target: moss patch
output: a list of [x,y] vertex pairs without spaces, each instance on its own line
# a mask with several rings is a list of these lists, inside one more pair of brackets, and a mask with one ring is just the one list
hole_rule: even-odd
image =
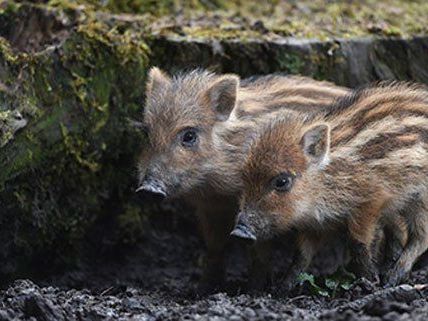
[[428,32],[426,21],[428,14],[428,3],[423,0],[408,1],[404,0],[383,0],[343,1],[305,0],[301,1],[273,0],[265,1],[263,5],[249,1],[235,0],[226,1],[220,0],[194,0],[190,1],[182,0],[166,0],[156,1],[134,0],[111,0],[105,1],[83,0],[49,0],[49,5],[57,8],[82,11],[90,15],[97,11],[119,14],[127,13],[140,14],[140,18],[133,16],[132,20],[141,19],[153,35],[185,36],[196,39],[273,39],[285,37],[310,38],[325,40],[336,38],[346,38],[370,35],[392,37],[405,37],[424,34]]
[[263,5],[251,1],[233,0],[228,1],[218,0],[201,1],[171,0],[152,1],[138,0],[110,0],[106,1],[80,0],[50,0],[49,4],[56,7],[84,10],[91,13],[97,10],[118,14],[125,13],[140,14],[148,27],[153,34],[176,36],[184,36],[197,39],[273,39],[283,37],[312,38],[323,40],[335,38],[345,38],[371,35],[393,37],[405,37],[424,34],[428,32],[426,21],[428,14],[428,3],[423,0],[384,0],[340,1],[306,0],[301,1],[273,0],[265,1]]
[[183,35],[196,38],[245,38],[249,36],[262,39],[273,39],[281,37],[312,38],[323,40],[335,38],[346,38],[371,35],[393,37],[406,37],[416,35],[427,34],[428,30],[426,19],[428,15],[428,3],[422,0],[408,1],[403,0],[381,1],[372,0],[354,1],[339,1],[309,0],[299,1],[271,0],[262,5],[251,2],[235,1],[225,2],[219,5],[219,9],[201,12],[196,10],[185,10],[163,19],[152,24],[153,31],[163,34],[170,34]]
[[[9,262],[8,267],[0,268],[0,274],[17,275],[28,272],[29,266],[46,270],[76,261],[93,226],[103,218],[112,221],[120,217],[122,221],[135,221],[135,212],[129,210],[133,195],[135,154],[140,143],[140,137],[128,124],[128,117],[136,118],[142,107],[143,86],[148,63],[148,50],[143,34],[127,29],[119,30],[86,14],[84,19],[53,48],[48,46],[35,53],[25,53],[13,48],[5,38],[0,38],[0,77],[3,85],[0,89],[0,127],[4,128],[0,146],[0,201],[2,205],[0,219],[1,258]],[[24,22],[29,16],[62,15],[61,11],[23,4],[16,11],[4,10],[0,15],[0,25],[6,26],[20,18]],[[135,225],[119,224],[110,237],[132,234],[135,241]],[[17,128],[18,110],[29,120],[26,128]],[[11,40],[15,34],[4,34]]]

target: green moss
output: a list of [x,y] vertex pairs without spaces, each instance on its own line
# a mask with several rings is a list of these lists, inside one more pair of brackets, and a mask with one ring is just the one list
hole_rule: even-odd
[[47,7],[58,8],[62,10],[79,10],[83,9],[88,11],[92,11],[96,10],[97,6],[95,5],[97,1],[84,1],[64,0],[49,0],[47,3]]
[[124,13],[145,14],[141,18],[145,26],[159,34],[173,36],[187,36],[196,38],[221,39],[244,39],[253,38],[274,39],[280,37],[316,38],[322,40],[360,36],[374,35],[400,37],[423,34],[428,33],[428,28],[425,21],[428,14],[428,2],[421,0],[407,1],[403,0],[379,1],[374,0],[348,1],[302,0],[298,4],[285,0],[269,0],[262,5],[250,1],[234,0],[227,1],[219,0],[210,0],[206,1],[196,0],[162,0],[158,1],[136,0],[110,0],[101,2],[93,0],[51,0],[48,4],[54,7],[71,10],[80,9],[90,16],[96,11],[101,10],[114,13]]
[[304,62],[302,61],[302,57],[296,54],[284,52],[281,52],[278,58],[277,59],[279,65],[279,69],[283,71],[285,71],[292,74],[298,74],[302,72],[302,68],[304,67]]
[[[359,36],[375,35],[388,36],[401,36],[405,37],[418,34],[426,34],[428,30],[425,19],[428,15],[428,2],[421,0],[407,1],[403,0],[381,1],[372,0],[354,1],[339,1],[307,0],[299,1],[298,5],[294,2],[283,0],[270,0],[261,5],[250,1],[232,0],[228,1],[218,0],[203,1],[199,0],[165,0],[157,1],[135,0],[110,0],[101,2],[93,0],[52,0],[48,3],[54,7],[70,9],[83,9],[88,14],[97,10],[102,10],[115,13],[124,13],[145,14],[143,19],[148,27],[159,34],[180,36],[184,35],[197,38],[239,39],[246,38],[258,38],[271,39],[277,37],[289,36],[303,38],[313,38],[325,40],[337,37],[343,38]],[[159,18],[169,23],[159,23]],[[262,24],[262,28],[258,27],[256,23]]]
[[0,36],[0,58],[1,58],[7,62],[12,63],[16,62],[18,58],[17,55],[14,54],[9,44],[4,38]]
[[202,10],[217,9],[226,7],[227,1],[219,0],[203,0],[205,1],[197,0],[154,0],[109,0],[101,2],[96,0],[76,1],[71,0],[67,2],[83,3],[82,2],[93,6],[100,10],[104,10],[117,13],[149,13],[158,16],[174,13],[184,10],[186,11],[197,10]]
[[87,146],[87,142],[80,140],[77,138],[70,137],[67,128],[62,124],[60,124],[62,133],[64,138],[64,144],[66,148],[66,152],[70,154],[73,158],[74,157],[78,164],[82,165],[82,166],[87,168],[93,172],[99,171],[101,165],[95,161],[90,159],[86,159],[82,156],[82,152]]
[[220,40],[235,39],[239,38],[240,40],[245,42],[246,39],[252,39],[261,38],[261,35],[257,32],[249,30],[244,31],[231,29],[232,30],[225,30],[218,28],[210,28],[202,27],[198,28],[184,27],[183,30],[187,37],[191,39],[218,39]]
[[[0,245],[0,256],[15,265],[14,273],[25,272],[38,257],[43,257],[54,266],[75,262],[88,234],[101,219],[114,220],[118,217],[126,218],[130,212],[133,178],[133,168],[140,138],[128,125],[128,117],[136,118],[136,113],[140,111],[149,52],[142,30],[134,31],[128,25],[118,28],[94,19],[91,14],[86,14],[75,29],[65,38],[58,49],[26,54],[15,51],[5,39],[0,38],[0,62],[5,90],[0,92],[0,106],[5,106],[5,112],[0,108],[0,119],[10,119],[11,111],[16,109],[23,112],[29,123],[17,136],[9,130],[1,137],[0,170],[0,202],[5,212],[0,217],[1,227],[15,226],[15,229],[0,228],[0,236],[14,241]],[[122,235],[136,235],[138,221],[133,224],[121,224],[114,233]],[[13,16],[2,16],[4,23],[25,13],[30,7],[22,6]],[[9,260],[13,251],[21,254],[13,256],[17,260]],[[6,92],[9,86],[16,89],[10,93]],[[62,14],[53,10],[50,14]],[[19,87],[15,82],[19,76]]]
[[17,12],[19,9],[21,5],[22,4],[12,1],[10,1],[0,0],[0,14],[7,14],[13,12]]
[[383,1],[370,0],[358,1],[339,1],[309,0],[299,1],[298,5],[294,2],[284,0],[276,1],[269,1],[262,6],[251,2],[232,1],[221,3],[214,11],[207,10],[199,11],[184,8],[182,13],[173,12],[177,24],[166,27],[156,22],[154,28],[160,34],[188,36],[213,37],[221,39],[225,37],[238,39],[250,37],[254,38],[273,39],[281,37],[314,38],[324,40],[335,38],[345,38],[371,35],[403,37],[428,33],[428,28],[425,22],[428,12],[428,2],[422,0],[410,1],[401,0]]
[[9,141],[13,139],[15,133],[23,128],[27,125],[27,121],[22,116],[19,111],[15,110],[6,110],[4,111],[0,111],[0,148],[4,147]]

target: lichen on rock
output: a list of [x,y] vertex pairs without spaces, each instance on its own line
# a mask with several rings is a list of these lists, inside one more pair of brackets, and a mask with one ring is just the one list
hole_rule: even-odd
[[13,110],[8,110],[4,111],[0,111],[0,148],[5,146],[9,141],[13,139],[15,133],[27,125],[27,119],[23,118],[19,111]]

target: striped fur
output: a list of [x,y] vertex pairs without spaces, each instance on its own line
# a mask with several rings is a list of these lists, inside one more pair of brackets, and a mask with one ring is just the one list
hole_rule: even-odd
[[249,82],[245,81],[241,88],[240,99],[236,113],[238,118],[249,116],[253,117],[266,113],[270,113],[277,110],[285,108],[302,112],[313,112],[313,109],[323,109],[330,108],[332,101],[349,93],[348,89],[340,87],[325,81],[317,81],[306,77],[296,76],[284,76],[274,75],[256,78]]
[[[241,217],[254,229],[259,239],[268,238],[279,231],[295,228],[300,232],[301,256],[297,266],[301,269],[308,265],[320,242],[327,235],[341,235],[331,231],[342,231],[345,226],[352,246],[354,265],[361,274],[372,277],[374,272],[371,260],[371,251],[377,229],[382,226],[396,232],[394,237],[401,239],[397,225],[404,221],[408,229],[408,240],[400,257],[385,277],[388,284],[397,284],[410,271],[414,262],[428,246],[428,90],[423,86],[404,83],[384,84],[360,90],[340,100],[322,114],[315,117],[307,117],[284,112],[261,129],[258,136],[253,141],[243,173],[245,187],[241,202]],[[291,176],[293,181],[291,189],[286,192],[276,192],[271,184],[280,172]]]
[[[144,122],[150,142],[142,152],[139,164],[139,174],[141,183],[149,173],[162,183],[169,197],[183,197],[196,207],[196,212],[201,222],[202,229],[209,252],[208,257],[209,265],[221,272],[222,259],[226,241],[233,226],[238,203],[237,196],[242,186],[240,171],[245,159],[246,143],[254,133],[259,124],[281,109],[288,109],[298,113],[315,114],[338,98],[348,94],[348,90],[326,82],[320,82],[302,77],[286,77],[277,75],[263,76],[239,82],[238,75],[218,75],[202,70],[197,70],[170,77],[154,67],[149,74]],[[180,145],[180,135],[188,128],[194,129],[198,135],[197,144],[191,148],[185,148]],[[233,107],[228,115],[222,105],[229,105],[233,99]],[[235,82],[238,88],[232,88]]]

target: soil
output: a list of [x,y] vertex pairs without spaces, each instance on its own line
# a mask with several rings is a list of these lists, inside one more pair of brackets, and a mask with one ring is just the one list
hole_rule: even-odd
[[[277,294],[280,271],[287,265],[292,253],[290,248],[284,249],[283,242],[291,243],[280,239],[275,254],[275,275],[273,285],[264,292],[252,293],[245,290],[247,257],[245,246],[232,243],[228,265],[228,282],[218,292],[203,296],[196,295],[195,289],[201,273],[200,263],[204,253],[203,243],[199,237],[194,222],[185,215],[178,220],[171,213],[151,220],[147,235],[138,247],[130,249],[125,247],[107,252],[100,247],[75,269],[38,278],[13,281],[0,292],[0,320],[389,320],[427,320],[428,312],[426,280],[427,274],[423,261],[419,263],[408,282],[395,288],[383,289],[364,279],[355,281],[351,288],[331,298],[313,294],[304,287],[287,294]],[[316,259],[311,274],[330,273],[337,267],[342,251],[334,246]]]

